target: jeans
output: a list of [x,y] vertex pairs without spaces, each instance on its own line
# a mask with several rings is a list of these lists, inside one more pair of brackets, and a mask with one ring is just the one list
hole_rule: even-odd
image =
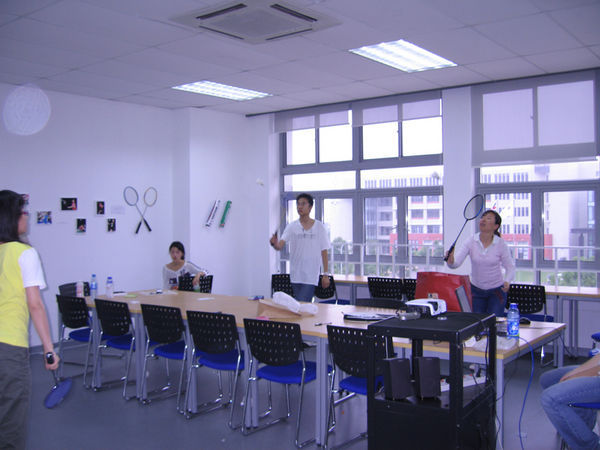
[[490,289],[481,289],[471,284],[472,300],[472,308],[474,313],[493,313],[498,317],[504,316],[504,312],[507,299],[507,292],[502,291],[501,287]]
[[293,292],[294,294],[294,298],[299,301],[312,302],[312,298],[313,298],[316,286],[308,284],[296,283],[292,283]]
[[541,403],[549,419],[570,449],[585,449],[596,450],[600,449],[599,436],[594,433],[593,429],[596,421],[597,411],[592,409],[573,407],[569,406],[569,402],[600,402],[600,377],[580,377],[558,383],[560,379],[564,374],[578,366],[567,366],[546,372],[540,376],[540,384],[544,389],[541,396]]

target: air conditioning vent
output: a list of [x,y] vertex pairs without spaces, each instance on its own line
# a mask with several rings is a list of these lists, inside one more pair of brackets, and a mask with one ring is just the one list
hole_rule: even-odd
[[336,25],[338,22],[316,11],[297,8],[281,2],[275,3],[270,0],[246,0],[217,5],[192,12],[183,16],[176,17],[171,19],[175,22],[198,29],[208,30],[232,38],[250,43],[256,44],[323,29]]

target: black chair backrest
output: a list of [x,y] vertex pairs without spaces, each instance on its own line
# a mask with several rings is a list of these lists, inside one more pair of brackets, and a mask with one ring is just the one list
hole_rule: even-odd
[[275,292],[283,292],[293,297],[293,291],[291,283],[290,274],[272,274],[271,289],[271,296]]
[[141,304],[142,315],[149,339],[158,343],[163,344],[173,343],[181,340],[184,332],[184,325],[180,309],[178,308],[157,305]]
[[195,349],[206,353],[217,354],[226,353],[236,348],[239,340],[238,332],[234,315],[196,311],[187,311],[187,320],[190,333],[194,343]]
[[84,298],[71,296],[57,295],[57,300],[62,322],[66,327],[74,329],[90,326],[90,321],[89,310]]
[[416,279],[405,278],[404,280],[403,278],[403,292],[406,298],[406,300],[414,300],[415,296],[416,286]]
[[289,365],[299,360],[300,353],[303,349],[303,345],[301,335],[300,325],[296,323],[288,323],[244,318],[244,324],[246,340],[252,355],[255,358],[261,363],[273,366],[278,366]]
[[[60,295],[66,296],[70,296],[75,297],[76,295],[76,282],[72,282],[74,283],[69,283],[63,284],[58,287]],[[86,280],[84,283],[83,281],[84,289],[83,293],[85,297],[90,295],[90,289],[89,284]]]
[[355,305],[360,306],[365,306],[378,308],[399,309],[405,306],[404,302],[400,300],[387,298],[356,298],[355,301]]
[[371,298],[385,298],[402,299],[403,287],[402,279],[381,277],[368,277],[368,287]]
[[[368,342],[366,338],[366,330],[328,325],[327,328],[329,350],[333,357],[334,362],[341,370],[350,375],[363,378],[367,378],[368,346]],[[374,342],[375,348],[376,374],[382,373],[382,365],[381,360],[386,357],[386,339],[382,336],[376,336]]]
[[333,276],[329,275],[330,284],[328,288],[323,288],[321,284],[321,276],[319,280],[319,284],[316,286],[314,295],[320,299],[327,299],[335,297],[337,301],[337,294],[336,290],[335,283]]
[[211,293],[212,289],[213,275],[207,275],[199,278],[199,292],[204,293]]
[[[178,290],[183,291],[194,291],[193,281],[193,277],[188,275],[183,275],[178,278]],[[211,293],[212,289],[213,275],[207,275],[199,278],[199,292],[206,293]]]
[[178,276],[178,290],[183,291],[194,291],[193,282],[193,277],[189,275]]
[[97,299],[95,299],[96,309],[103,333],[112,336],[122,336],[130,332],[131,328],[131,315],[127,303]]
[[545,314],[546,300],[545,287],[540,285],[516,284],[511,284],[507,296],[507,309],[511,303],[517,303],[520,314],[530,314],[539,312],[543,310]]

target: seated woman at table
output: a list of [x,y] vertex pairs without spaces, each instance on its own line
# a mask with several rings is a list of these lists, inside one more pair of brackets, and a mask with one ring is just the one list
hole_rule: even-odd
[[208,274],[207,270],[199,267],[189,261],[185,261],[185,249],[182,243],[178,241],[173,241],[169,247],[169,253],[172,259],[172,261],[164,266],[162,271],[163,281],[163,289],[177,289],[178,285],[178,280],[180,276],[193,276],[193,284],[194,286],[198,285],[200,277],[204,277]]
[[599,436],[593,432],[596,420],[597,410],[585,408],[568,406],[572,403],[579,403],[600,402],[600,353],[579,366],[567,366],[551,370],[542,374],[540,378],[540,384],[544,390],[541,396],[541,403],[549,419],[570,449],[585,449],[596,450],[600,449]]

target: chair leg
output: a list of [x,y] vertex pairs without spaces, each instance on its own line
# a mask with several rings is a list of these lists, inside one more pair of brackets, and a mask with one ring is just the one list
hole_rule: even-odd
[[251,381],[256,381],[256,378],[251,375],[253,367],[253,361],[251,358],[248,373],[248,378],[246,386],[246,391],[243,411],[242,420],[242,434],[246,435],[249,434],[248,428],[246,424],[247,411],[249,400],[249,396],[251,385]]
[[299,437],[301,420],[303,400],[304,386],[305,371],[303,371],[300,388],[300,394],[297,420],[296,429],[295,444],[297,448],[301,448],[315,441],[314,437],[303,442],[299,442]]
[[239,372],[240,360],[238,356],[238,362],[233,376],[234,378],[230,393],[230,399],[231,407],[229,421],[228,426],[232,429],[236,429],[242,425],[233,425],[234,412],[236,404],[236,398],[237,386],[240,370]]
[[181,362],[182,367],[181,367],[179,380],[177,398],[176,402],[176,407],[177,411],[183,414],[185,410],[186,409],[181,407],[180,402],[183,386],[183,382],[186,362],[187,360],[187,352],[185,349],[183,358]]
[[[84,387],[89,388],[92,386],[86,384],[88,370],[89,364],[89,357],[91,349],[92,339],[92,331],[90,328],[90,336],[89,336],[87,349],[85,365],[84,364],[83,383]],[[94,375],[92,377],[92,383],[95,383]],[[94,365],[94,373],[95,375],[95,368],[99,366]]]
[[126,400],[131,400],[129,399],[136,397],[128,397],[126,394],[126,390],[129,379],[129,375],[131,364],[133,354],[135,346],[135,336],[133,336],[131,341],[129,353],[127,362],[126,367],[125,380],[124,378],[122,397]]
[[147,378],[146,374],[147,366],[147,362],[150,355],[148,355],[149,345],[149,341],[147,341],[145,347],[144,359],[143,368],[141,373],[142,375],[141,386],[142,396],[139,400],[141,403],[146,404],[150,403],[150,399],[146,397],[145,399],[143,394],[146,390]]

